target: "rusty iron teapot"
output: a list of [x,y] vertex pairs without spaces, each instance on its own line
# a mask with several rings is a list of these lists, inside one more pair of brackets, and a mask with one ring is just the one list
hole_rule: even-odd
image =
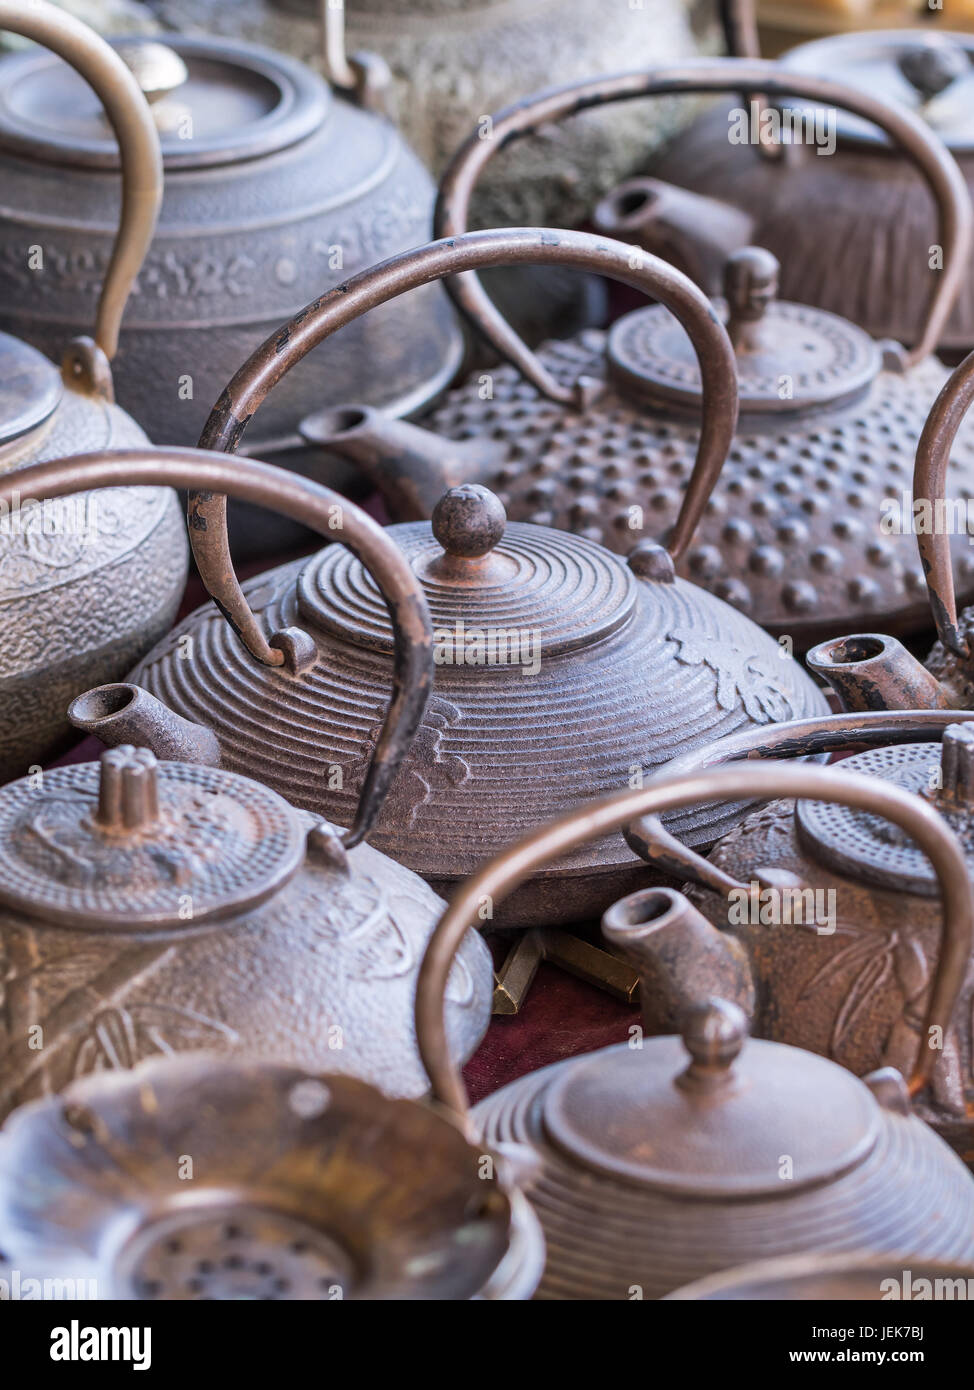
[[[136,72],[155,113],[167,181],[158,227],[135,288],[131,312],[121,331],[116,377],[118,396],[157,443],[195,445],[210,406],[238,365],[273,328],[322,288],[429,236],[435,188],[433,181],[393,126],[368,107],[378,72],[367,60],[356,68],[354,90],[333,91],[313,70],[268,49],[206,37],[165,36],[165,40],[117,39],[117,51]],[[0,324],[47,352],[92,319],[98,269],[109,256],[104,210],[113,206],[118,158],[100,109],[71,72],[48,53],[25,52],[0,59],[0,176],[17,220],[0,216]],[[445,293],[433,286],[350,331],[337,351],[325,349],[289,380],[264,418],[270,436],[285,439],[308,410],[358,393],[397,416],[423,407],[452,379],[463,357],[462,334]],[[40,242],[46,257],[42,275],[27,271],[27,246]],[[248,541],[251,549],[274,546],[279,536],[255,534]],[[65,204],[73,210],[70,227],[62,220]]]
[[[756,810],[714,847],[706,861],[678,845],[651,817],[627,828],[627,843],[658,869],[693,880],[689,902],[674,893],[672,908],[659,907],[644,945],[651,969],[654,1031],[669,1032],[678,1010],[718,989],[746,1009],[757,1035],[807,1048],[862,1074],[889,1064],[903,1069],[924,1038],[923,1018],[936,994],[936,962],[944,929],[935,876],[923,854],[870,806],[848,807],[805,800],[781,802]],[[806,755],[863,745],[868,748],[841,763],[844,772],[870,774],[878,789],[892,786],[918,793],[958,837],[974,881],[974,715],[947,711],[847,714],[777,726],[756,739],[748,732],[676,760],[668,770],[689,775],[730,759]],[[974,962],[957,947],[953,957],[960,987],[955,991],[953,1035],[934,1056],[929,1089],[917,1101],[917,1110],[970,1164],[974,1164],[974,1045],[971,1023],[974,994]],[[623,915],[641,911],[639,894],[610,910]]]
[[[171,719],[163,763],[128,739],[100,761],[40,772],[0,789],[0,954],[4,1007],[0,1014],[0,1113],[90,1071],[133,1064],[146,1055],[198,1048],[268,1057],[299,1066],[349,1073],[382,1085],[390,1094],[419,1095],[427,1086],[411,1034],[415,979],[422,950],[443,905],[422,880],[363,842],[422,718],[432,675],[431,627],[421,587],[391,537],[358,509],[330,491],[266,465],[193,451],[170,453],[145,449],[81,456],[33,466],[25,476],[37,498],[56,497],[117,477],[130,486],[232,486],[255,504],[273,505],[346,542],[362,559],[389,608],[396,659],[388,664],[393,696],[387,712],[377,709],[378,735],[347,832],[299,810],[256,781],[217,767],[216,738]],[[474,933],[451,986],[451,1045],[467,1056],[487,1029],[493,980],[489,951]],[[118,687],[108,686],[81,700],[107,710]],[[0,485],[0,501],[12,505],[14,479]]]
[[[746,1017],[736,1004],[712,996],[682,1016],[680,1036],[648,1037],[634,1029],[628,1042],[556,1064],[508,1085],[476,1106],[469,1118],[488,1150],[498,1142],[527,1145],[541,1167],[528,1191],[545,1233],[549,1254],[538,1296],[567,1299],[659,1298],[692,1280],[762,1257],[864,1251],[950,1261],[974,1260],[974,1182],[955,1155],[910,1109],[925,1091],[938,1054],[915,1043],[908,1086],[890,1067],[862,1081],[827,1059],[775,1042],[747,1039]],[[934,864],[945,906],[945,944],[925,1013],[929,1026],[945,1030],[970,954],[974,898],[961,847],[946,823],[916,795],[874,779],[821,767],[759,764],[680,775],[662,771],[650,785],[590,803],[518,841],[460,887],[429,943],[417,990],[417,1038],[436,1098],[461,1116],[467,1112],[463,1082],[447,1051],[441,999],[455,951],[485,896],[499,902],[516,883],[590,838],[616,831],[637,817],[719,798],[807,796],[882,815],[915,840]],[[642,914],[607,913],[603,926],[609,939],[638,965],[652,992],[654,905],[671,894],[653,889]]]
[[[693,273],[684,257],[689,256],[703,272],[702,285],[717,290],[707,272],[713,235],[736,223],[748,240],[756,240],[782,258],[784,296],[847,317],[873,336],[913,343],[926,295],[922,273],[938,237],[929,204],[908,163],[871,119],[843,110],[828,112],[835,148],[824,160],[805,142],[728,143],[728,107],[722,103],[679,133],[651,162],[652,180],[627,182],[609,195],[606,205],[643,222],[650,249],[665,255],[660,237],[681,251],[675,263]],[[974,121],[972,117],[974,34],[934,30],[882,30],[836,35],[796,46],[777,60],[781,67],[799,76],[828,77],[869,96],[898,103],[928,124],[957,160],[969,189],[974,189]],[[974,344],[974,257],[969,250],[959,296],[932,343],[945,353],[967,352]],[[741,57],[758,57],[759,48],[751,4],[730,0],[740,12],[728,48]],[[789,105],[798,117],[813,123],[820,104],[813,100]]]
[[[0,612],[4,633],[0,663],[0,782],[21,774],[56,753],[71,732],[64,711],[71,698],[93,682],[118,678],[171,627],[184,587],[189,555],[178,500],[169,488],[126,487],[109,481],[104,492],[79,493],[54,506],[36,506],[0,516]],[[72,337],[62,323],[52,330],[49,342],[61,358],[60,368],[25,341],[0,332],[0,476],[9,477],[34,460],[55,458],[80,449],[138,445],[147,439],[140,426],[115,404],[112,369],[123,311],[152,236],[162,189],[158,138],[144,99],[127,68],[95,32],[45,0],[29,4],[0,0],[0,28],[34,39],[70,64],[103,104],[119,146],[123,168],[122,214],[114,242],[103,232],[111,257],[104,275],[84,271],[90,294],[70,332],[95,321],[94,337]],[[18,163],[19,183],[0,160],[7,212],[0,215],[8,240],[0,265],[15,266],[29,316],[36,325],[45,315],[37,308],[58,276],[46,232],[24,232],[25,209],[32,206],[23,181],[28,164]],[[58,217],[65,226],[63,172],[55,171]],[[34,61],[56,60],[43,49],[31,51]],[[8,314],[4,323],[27,329],[25,320]],[[0,293],[6,309],[13,295]]]
[[10,1271],[25,1299],[55,1280],[83,1299],[168,1300],[521,1300],[531,1297],[544,1265],[544,1243],[537,1220],[513,1178],[514,1164],[499,1153],[487,1169],[482,1146],[467,1138],[449,1116],[413,1102],[393,1099],[353,1078],[279,1064],[197,1056],[144,1061],[133,1071],[84,1077],[59,1096],[26,1104],[0,1129],[0,1222]]
[[[760,248],[740,249],[729,258],[724,314],[736,348],[742,416],[726,464],[679,571],[802,649],[863,614],[894,630],[909,631],[927,621],[923,581],[912,540],[884,534],[871,511],[872,498],[907,486],[916,439],[945,373],[931,353],[970,255],[972,206],[959,171],[942,145],[916,117],[822,80],[787,74],[772,64],[726,60],[589,81],[542,95],[494,117],[492,140],[468,139],[444,177],[437,209],[436,231],[447,238],[463,232],[475,180],[495,152],[547,122],[583,106],[658,93],[718,91],[760,81],[767,91],[801,91],[871,116],[897,140],[923,173],[938,202],[945,268],[936,279],[917,349],[877,343],[848,321],[802,305],[773,302],[778,264]],[[659,304],[628,313],[609,332],[560,341],[533,354],[501,317],[473,275],[447,282],[456,304],[513,366],[470,378],[435,407],[424,431],[362,408],[319,413],[302,424],[303,437],[360,464],[399,519],[428,514],[446,478],[478,480],[498,491],[511,517],[580,534],[625,554],[640,535],[673,525],[689,478],[701,403],[700,378],[687,337]],[[967,433],[954,450],[958,490],[974,497],[974,435]],[[957,562],[966,593],[974,592],[968,548],[957,543]]]
[[[792,658],[744,616],[674,575],[674,561],[692,534],[734,429],[734,358],[725,332],[691,282],[657,261],[630,270],[625,247],[581,233],[523,229],[473,233],[402,254],[309,306],[302,323],[232,381],[206,435],[209,442],[233,448],[269,388],[295,359],[345,321],[415,284],[483,264],[541,263],[592,267],[660,297],[680,314],[701,355],[706,399],[695,478],[667,548],[644,540],[624,561],[585,538],[525,524],[506,525],[500,502],[478,484],[464,484],[445,493],[430,523],[405,524],[390,531],[422,585],[434,615],[436,678],[422,725],[370,842],[445,891],[520,832],[556,810],[625,784],[638,754],[656,763],[732,729],[826,710],[825,698]],[[391,632],[382,599],[360,564],[335,548],[237,585],[229,559],[222,497],[201,493],[192,496],[190,533],[201,575],[218,606],[199,609],[136,668],[121,718],[75,702],[74,723],[107,741],[143,742],[163,756],[172,715],[204,727],[218,740],[223,767],[259,778],[303,808],[345,824],[367,762],[392,664]],[[554,865],[522,888],[507,908],[516,922],[584,921],[646,875],[619,837],[612,836]],[[678,827],[695,844],[710,844],[735,815],[726,808],[720,817],[684,816]]]
[[[678,62],[692,57],[699,42],[714,46],[718,38],[709,14],[686,15],[685,6],[666,0],[639,0],[638,5],[596,8],[581,0],[451,0],[303,0],[238,0],[231,6],[207,0],[165,0],[165,22],[185,30],[201,24],[208,32],[247,38],[318,65],[332,84],[348,86],[351,66],[363,50],[387,63],[392,79],[382,94],[386,107],[426,165],[438,174],[465,135],[488,113],[545,83],[570,81],[592,71],[612,72],[635,61]],[[549,129],[491,173],[477,203],[478,222],[483,226],[530,225],[576,226],[587,218],[595,201],[625,174],[641,167],[646,157],[673,129],[681,114],[668,107],[652,117],[630,110],[590,113],[569,132]]]
[[667,1295],[667,1301],[880,1301],[892,1298],[910,1301],[937,1299],[969,1298],[974,1287],[974,1263],[910,1261],[908,1269],[903,1258],[870,1256],[860,1253],[823,1256],[815,1255],[763,1260],[700,1280]]

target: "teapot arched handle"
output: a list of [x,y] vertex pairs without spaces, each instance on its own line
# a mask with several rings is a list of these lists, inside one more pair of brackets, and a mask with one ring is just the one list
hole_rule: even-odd
[[320,63],[326,80],[350,99],[364,108],[382,115],[387,115],[389,89],[391,84],[391,73],[387,63],[380,55],[370,52],[359,52],[349,57],[346,49],[345,0],[317,0],[321,43]]
[[[95,346],[109,363],[116,353],[122,314],[154,233],[163,191],[162,155],[157,130],[147,102],[133,74],[118,55],[93,29],[46,0],[0,0],[0,28],[37,42],[60,56],[90,85],[103,106],[119,145],[122,173],[122,208],[120,221],[98,303],[94,336]],[[68,346],[63,368],[71,380],[86,379],[94,384],[106,375],[104,368],[92,361],[89,340],[77,339]]]
[[486,900],[496,905],[530,874],[586,842],[613,833],[640,816],[735,798],[807,798],[840,804],[880,815],[903,829],[928,856],[936,873],[943,901],[944,935],[930,996],[917,1060],[909,1083],[912,1094],[923,1088],[930,1076],[937,1053],[922,1045],[930,1027],[947,1029],[965,975],[974,927],[974,893],[960,842],[936,811],[917,795],[861,774],[814,766],[767,763],[743,767],[731,765],[676,776],[664,771],[641,789],[625,791],[588,804],[533,831],[492,860],[458,888],[429,941],[417,983],[416,1027],[420,1053],[431,1082],[434,1097],[461,1117],[469,1117],[463,1080],[446,1044],[444,994],[451,965],[467,930]]
[[[630,248],[608,238],[580,232],[529,228],[468,233],[408,250],[361,273],[307,306],[256,350],[235,375],[210,414],[199,443],[203,447],[232,452],[270,389],[310,351],[340,327],[408,290],[463,271],[508,264],[551,264],[595,272],[626,284],[663,303],[682,322],[697,355],[703,386],[701,426],[693,471],[666,547],[675,561],[690,542],[733,440],[738,407],[736,361],[730,341],[706,297],[688,278],[663,261],[641,251],[634,259]],[[277,664],[234,576],[226,528],[226,497],[194,491],[189,496],[190,533],[195,560],[204,583],[256,660]]]
[[[953,370],[934,402],[919,438],[915,460],[913,487],[914,509],[918,502],[927,503],[935,518],[937,503],[943,504],[946,497],[947,473],[951,450],[958,431],[974,399],[974,351]],[[949,533],[935,524],[931,527],[917,528],[917,542],[932,612],[938,635],[945,648],[959,657],[969,659],[971,655],[969,644],[959,625],[958,620]]]
[[[901,348],[901,365],[909,367],[935,350],[971,259],[974,212],[962,173],[947,149],[922,121],[909,112],[828,80],[803,75],[759,59],[725,58],[699,61],[648,72],[632,72],[579,82],[550,90],[508,107],[491,117],[490,138],[482,138],[479,128],[459,148],[442,176],[434,219],[436,236],[455,236],[466,230],[471,195],[480,175],[494,153],[543,126],[591,107],[653,95],[672,95],[748,90],[771,96],[793,96],[840,107],[874,122],[913,160],[929,186],[936,202],[944,268],[930,298],[917,345],[910,351]],[[573,404],[574,395],[556,380],[495,307],[475,274],[446,282],[448,291],[460,311],[503,357],[515,365],[544,396],[563,404]]]
[[[702,773],[709,768],[741,760],[800,758],[864,748],[937,741],[950,725],[974,721],[974,711],[936,709],[892,710],[834,714],[741,731],[696,748],[666,763],[666,772],[676,774]],[[629,846],[640,859],[676,877],[684,876],[720,892],[740,885],[732,882],[706,858],[683,843],[663,826],[657,815],[643,815],[622,830]]]
[[[276,511],[346,545],[362,561],[385,600],[393,626],[395,650],[392,697],[363,784],[354,819],[341,838],[348,849],[366,837],[423,716],[434,677],[432,624],[423,589],[392,537],[359,507],[322,485],[269,464],[195,449],[168,449],[147,447],[80,455],[37,463],[0,477],[0,508],[13,510],[23,497],[39,501],[81,491],[118,486],[207,487]],[[272,649],[283,664],[286,650],[298,658],[298,673],[312,639],[298,629],[286,629],[270,638],[282,645]]]

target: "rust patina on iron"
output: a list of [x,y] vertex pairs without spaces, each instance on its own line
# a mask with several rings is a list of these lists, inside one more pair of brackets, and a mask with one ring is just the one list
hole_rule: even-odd
[[[601,103],[661,93],[709,92],[741,87],[783,94],[798,91],[869,117],[886,130],[916,165],[938,205],[943,269],[917,272],[929,295],[914,349],[874,341],[852,323],[802,304],[775,302],[776,261],[738,239],[726,246],[728,305],[717,305],[736,341],[742,408],[736,435],[710,505],[680,556],[680,572],[746,612],[765,627],[805,646],[860,614],[895,630],[912,630],[926,622],[923,579],[911,538],[883,533],[873,498],[899,495],[909,484],[910,456],[945,371],[930,355],[958,289],[971,249],[971,203],[957,165],[924,123],[914,115],[833,83],[787,72],[773,64],[725,60],[593,80],[543,94],[494,115],[492,140],[467,139],[443,179],[436,230],[447,237],[463,233],[477,179],[497,151],[530,134],[538,125]],[[702,392],[691,346],[664,306],[629,313],[606,335],[591,333],[532,352],[493,306],[475,275],[460,272],[447,282],[457,306],[511,365],[469,380],[444,398],[423,430],[355,405],[310,416],[301,427],[304,438],[357,464],[381,491],[397,519],[428,517],[443,488],[463,480],[484,482],[500,495],[511,518],[566,529],[626,554],[638,536],[674,525],[691,472]],[[959,487],[974,492],[974,444],[962,438],[954,452]],[[974,556],[958,540],[954,554],[966,592],[974,582]]]
[[[557,1064],[507,1086],[468,1113],[462,1077],[448,1057],[441,1002],[454,954],[485,893],[497,902],[541,865],[591,837],[617,831],[642,814],[659,814],[690,803],[743,796],[816,798],[889,820],[931,859],[945,908],[936,977],[922,1005],[925,1024],[949,1036],[949,1021],[969,964],[974,917],[974,895],[959,840],[933,808],[910,791],[858,774],[811,766],[750,764],[675,775],[664,770],[648,786],[594,802],[537,829],[478,871],[456,894],[429,944],[417,991],[417,1036],[434,1091],[488,1147],[513,1141],[533,1148],[538,1166],[529,1192],[548,1240],[548,1262],[538,1295],[549,1298],[604,1298],[659,1297],[696,1278],[770,1255],[865,1251],[951,1261],[974,1260],[974,1184],[956,1156],[911,1111],[930,1086],[939,1056],[914,1036],[908,1063],[909,1084],[889,1066],[862,1082],[827,1059],[775,1042],[746,1039],[746,1019],[735,1003],[710,997],[683,1013],[680,1037],[644,1037],[640,1048],[622,1045]],[[643,898],[645,910],[607,916],[606,931],[652,984],[654,932],[680,895]],[[782,1154],[793,1164],[784,1175]]]
[[[99,494],[77,494],[53,508],[32,507],[4,517],[0,542],[0,621],[3,627],[0,662],[0,781],[20,775],[57,753],[71,733],[64,711],[71,698],[93,682],[118,678],[170,628],[183,592],[188,556],[177,499],[171,490],[126,487],[110,476]],[[153,236],[162,190],[159,142],[146,102],[127,67],[94,31],[45,0],[29,4],[0,0],[0,28],[29,38],[58,55],[70,76],[84,78],[101,104],[117,143],[122,173],[121,217],[113,241],[107,237],[104,277],[85,271],[85,278],[101,289],[88,311],[95,320],[94,337],[51,340],[61,368],[21,339],[0,333],[0,476],[17,476],[25,464],[78,451],[146,442],[141,427],[115,404],[112,371],[123,313]],[[34,312],[58,273],[46,235],[41,250],[48,258],[40,269],[28,270],[23,225],[18,222],[16,264]],[[19,215],[28,199],[27,187],[40,176],[36,164],[22,157],[16,166],[24,188],[23,202],[4,178],[4,196]],[[21,486],[18,497],[26,503],[33,495]],[[48,62],[51,55],[33,48],[34,56]],[[57,208],[63,214],[63,189]]]
[[[0,1016],[0,1112],[102,1067],[130,1066],[156,1052],[198,1049],[254,1055],[365,1077],[392,1094],[419,1095],[427,1088],[411,1027],[418,960],[443,904],[420,878],[363,843],[424,715],[432,678],[432,632],[422,588],[390,536],[354,505],[315,483],[260,463],[196,451],[156,451],[145,449],[39,463],[0,484],[0,504],[13,505],[15,481],[41,500],[116,478],[130,485],[209,483],[296,517],[349,545],[368,567],[380,603],[388,603],[395,656],[386,667],[393,695],[362,773],[358,800],[345,831],[295,808],[266,786],[220,767],[220,746],[213,734],[173,715],[145,693],[120,684],[98,687],[73,702],[73,722],[112,735],[118,747],[94,763],[56,769],[0,789],[0,950],[4,963],[6,1009]],[[491,958],[482,940],[473,933],[451,985],[452,1044],[466,1057],[487,1027],[493,980]],[[273,635],[285,659],[305,651],[310,639],[295,628]],[[146,705],[154,705],[157,752],[135,747]],[[43,1049],[24,1048],[30,1028],[43,1029]]]

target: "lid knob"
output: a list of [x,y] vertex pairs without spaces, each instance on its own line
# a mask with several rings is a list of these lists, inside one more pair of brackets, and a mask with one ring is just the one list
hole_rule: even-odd
[[914,88],[924,102],[928,102],[945,90],[965,72],[969,70],[970,64],[966,50],[957,44],[949,42],[930,42],[909,47],[899,55],[898,64],[901,73]]
[[943,734],[941,755],[942,795],[944,799],[969,806],[974,804],[974,729],[965,724],[956,724],[948,727]]
[[189,75],[187,66],[181,56],[173,49],[159,41],[145,41],[121,46],[118,51],[122,60],[132,73],[147,100],[151,103],[158,101],[185,83]]
[[723,286],[728,308],[727,330],[735,349],[756,350],[759,345],[755,326],[760,324],[778,292],[780,264],[772,253],[760,247],[747,246],[729,255],[725,264]]
[[493,550],[503,536],[507,520],[505,508],[498,498],[485,487],[479,484],[468,483],[452,488],[446,492],[436,505],[432,515],[432,533],[447,555],[460,559],[479,559]]
[[159,820],[157,759],[149,749],[122,745],[103,753],[100,762],[99,801],[94,821],[104,833],[125,834],[148,828]]
[[747,1016],[739,1006],[729,1001],[713,997],[687,1010],[683,1017],[681,1031],[683,1042],[692,1059],[688,1068],[677,1079],[677,1085],[684,1089],[701,1090],[722,1089],[732,1081],[733,1064],[740,1053],[749,1032]]

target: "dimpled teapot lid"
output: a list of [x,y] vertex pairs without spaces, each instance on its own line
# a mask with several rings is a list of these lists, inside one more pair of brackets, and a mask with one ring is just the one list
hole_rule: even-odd
[[787,1196],[799,1189],[833,1179],[862,1161],[878,1141],[881,1114],[873,1095],[857,1077],[822,1057],[777,1043],[747,1039],[747,1020],[737,1005],[715,999],[689,1012],[683,1037],[652,1037],[635,1050],[627,1044],[593,1053],[568,1066],[544,1094],[543,1122],[550,1141],[585,1166],[610,1176],[671,1193],[702,1198]]
[[[863,393],[881,368],[880,350],[868,334],[839,316],[814,307],[776,300],[779,267],[776,258],[762,248],[748,247],[729,256],[725,272],[725,299],[714,306],[729,330],[737,361],[741,413],[795,413],[841,404]],[[690,339],[680,322],[663,305],[654,305],[626,314],[608,331],[607,348],[608,372],[624,393],[635,398],[699,408],[702,399],[699,365]]]
[[[803,73],[825,77],[883,100],[893,100],[923,117],[954,154],[974,151],[974,34],[917,30],[892,30],[836,35],[797,46],[780,59],[781,65]],[[867,144],[889,144],[887,135],[871,123],[843,110],[834,111],[838,135]],[[795,100],[788,105],[807,105]]]
[[51,416],[61,400],[63,389],[61,373],[43,354],[15,337],[0,332],[0,447],[38,427]]
[[[435,507],[432,523],[409,523],[389,528],[422,583],[430,607],[435,641],[460,634],[467,650],[481,635],[485,644],[503,634],[529,635],[532,649],[550,655],[583,647],[616,631],[630,618],[636,604],[637,582],[625,563],[592,542],[560,531],[528,524],[508,524],[501,501],[479,484],[466,484],[450,490]],[[311,561],[298,580],[299,609],[306,620],[356,645],[391,653],[394,647],[388,611],[379,590],[358,560],[346,548],[332,547]]]
[[[822,802],[798,801],[795,810],[796,827],[802,844],[821,861],[836,870],[887,889],[899,889],[931,898],[939,895],[938,881],[929,860],[905,831],[875,814]],[[913,744],[872,749],[843,760],[840,767],[886,780],[933,803],[960,840],[974,876],[974,728],[959,723],[945,730],[942,744]]]
[[[121,39],[113,44],[130,64],[154,108],[166,169],[189,168],[236,162],[274,153],[304,139],[323,123],[331,101],[330,90],[317,74],[289,58],[255,46],[214,39],[166,36],[165,40]],[[94,91],[67,63],[48,51],[32,49],[0,60],[0,147],[45,160],[92,167],[119,167],[117,143]]]
[[306,834],[298,816],[282,797],[249,779],[217,769],[170,762],[158,764],[150,751],[124,746],[105,752],[100,762],[59,768],[13,783],[0,791],[0,905],[52,925],[109,931],[185,928],[257,907],[288,880],[304,861]]

